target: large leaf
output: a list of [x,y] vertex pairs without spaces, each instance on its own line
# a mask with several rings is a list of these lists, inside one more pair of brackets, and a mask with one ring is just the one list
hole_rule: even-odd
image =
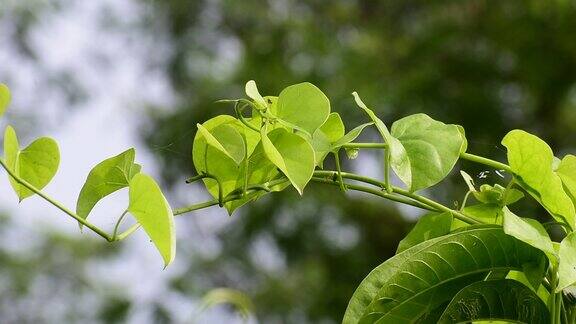
[[401,119],[394,123],[391,128],[391,135],[399,140],[405,149],[410,162],[411,172],[411,179],[401,178],[410,188],[413,191],[429,187],[439,182],[449,174],[458,160],[463,146],[464,140],[461,133],[456,125],[448,125],[435,120],[424,114],[415,114]]
[[301,136],[294,133],[290,133],[284,129],[277,129],[267,134],[262,129],[262,143],[264,151],[269,160],[283,172],[300,194],[302,194],[304,188],[312,177],[315,166],[315,153],[311,145]]
[[445,235],[450,233],[453,218],[451,213],[430,213],[421,217],[413,228],[404,239],[401,240],[396,253],[401,253],[409,248],[427,240]]
[[501,227],[490,225],[466,228],[451,234],[423,242],[391,258],[372,271],[362,282],[351,299],[345,314],[343,323],[368,323],[372,322],[387,323],[401,323],[415,321],[437,307],[449,300],[461,289],[489,271],[502,270],[521,270],[523,265],[533,262],[538,263],[544,256],[542,252],[504,233]]
[[287,122],[300,128],[307,132],[310,136],[326,121],[330,113],[330,102],[324,93],[311,83],[306,82],[289,86],[282,90],[278,98],[275,115],[282,120]]
[[533,219],[523,218],[517,216],[506,207],[503,208],[504,216],[503,227],[506,234],[510,235],[544,252],[553,263],[557,263],[557,257],[552,242],[543,226],[537,221]]
[[554,156],[552,150],[546,143],[536,136],[521,130],[513,130],[504,137],[502,143],[508,150],[508,158],[509,164],[519,183],[533,196],[540,202],[557,221],[565,223],[573,228],[575,225],[575,210],[572,201],[566,192],[564,191],[562,182],[560,178],[553,170]]
[[465,323],[475,321],[489,320],[510,321],[515,323],[538,324],[545,324],[549,323],[550,315],[545,303],[529,288],[518,281],[507,279],[477,282],[472,284],[461,290],[452,300],[442,315],[438,323]]
[[11,99],[11,95],[8,87],[4,84],[0,84],[0,116],[1,118],[4,114],[9,104]]
[[150,238],[160,253],[164,261],[166,267],[174,260],[176,246],[173,214],[171,208],[158,185],[151,176],[141,173],[137,173],[131,180],[129,186],[129,205],[128,210],[136,219]]
[[559,254],[559,259],[560,259],[558,272],[559,276],[559,281],[558,286],[556,290],[558,292],[576,283],[576,232],[572,232],[563,239],[560,245]]
[[[12,127],[8,126],[5,131],[4,142],[4,146],[5,160],[8,167],[19,177],[26,181],[37,189],[42,189],[48,184],[57,172],[60,160],[60,156],[57,143],[52,138],[44,137],[40,138],[32,142],[29,146],[22,150],[19,149],[19,145],[16,133]],[[20,201],[34,194],[32,191],[20,184],[14,179],[10,177],[10,182]]]
[[90,172],[81,190],[77,201],[76,210],[77,215],[85,219],[97,203],[105,197],[123,188],[128,187],[130,181],[134,175],[140,172],[141,166],[134,163],[135,155],[135,150],[131,148],[113,157],[106,159],[95,166]]
[[390,134],[388,129],[381,119],[379,119],[371,109],[369,109],[356,92],[352,93],[356,103],[369,117],[374,123],[378,131],[387,145],[388,145],[387,149],[389,150],[390,160],[390,165],[399,178],[403,180],[408,185],[406,186],[411,187],[411,178],[412,180],[410,161],[405,148],[401,142]]

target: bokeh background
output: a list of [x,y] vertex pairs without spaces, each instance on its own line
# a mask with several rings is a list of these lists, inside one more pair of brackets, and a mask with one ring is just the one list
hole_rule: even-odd
[[[24,143],[46,133],[59,141],[62,153],[61,170],[46,191],[72,206],[91,166],[133,145],[145,170],[163,182],[174,207],[207,199],[202,187],[185,185],[183,179],[194,174],[190,153],[196,123],[219,114],[232,112],[231,107],[214,104],[217,99],[242,97],[245,81],[256,79],[263,94],[277,94],[284,86],[303,81],[314,82],[331,98],[332,109],[343,115],[350,128],[366,120],[353,103],[350,93],[356,89],[387,123],[414,112],[424,112],[439,120],[464,125],[470,142],[469,151],[502,160],[506,155],[499,141],[510,129],[523,128],[547,140],[559,155],[576,149],[576,2],[572,0],[459,1],[373,0],[96,0],[0,0],[0,80],[12,88],[14,100],[2,124],[14,124]],[[393,255],[399,241],[422,212],[365,196],[310,185],[302,198],[293,191],[270,195],[230,216],[216,207],[177,218],[178,249],[176,260],[166,271],[152,245],[141,231],[120,244],[107,244],[88,232],[80,233],[75,223],[35,197],[18,204],[5,178],[0,184],[0,323],[243,323],[232,307],[220,306],[199,313],[202,295],[216,287],[240,289],[252,299],[256,309],[249,323],[338,323],[356,286],[371,269]],[[109,230],[126,205],[126,192],[120,192],[99,205],[90,219]],[[456,173],[435,191],[424,192],[449,205],[463,198],[464,184]],[[379,155],[361,152],[359,159],[344,162],[346,168],[380,178]],[[463,162],[459,166],[475,176],[483,169]],[[530,204],[520,208],[527,214],[538,216],[542,212]],[[500,178],[492,175],[477,182],[495,183]],[[376,139],[375,134],[366,134],[364,140]]]

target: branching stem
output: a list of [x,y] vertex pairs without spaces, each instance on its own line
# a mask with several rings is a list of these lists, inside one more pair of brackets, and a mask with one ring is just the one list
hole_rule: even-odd
[[0,159],[0,163],[9,175],[17,182],[42,198],[59,209],[66,214],[73,218],[81,224],[94,232],[105,239],[110,242],[114,239],[107,233],[95,225],[91,223],[85,219],[79,216],[74,212],[65,207],[64,205],[50,197],[23,179],[18,176],[8,167],[3,159]]

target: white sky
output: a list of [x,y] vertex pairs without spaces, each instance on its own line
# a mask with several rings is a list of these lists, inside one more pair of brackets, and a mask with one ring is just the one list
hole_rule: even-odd
[[[138,139],[137,130],[146,103],[167,107],[175,99],[165,75],[150,69],[149,64],[160,62],[170,50],[164,41],[144,34],[137,28],[131,28],[149,8],[143,7],[141,2],[131,0],[67,1],[61,10],[43,12],[32,32],[30,41],[39,61],[35,62],[21,56],[13,46],[11,36],[13,25],[9,12],[15,10],[26,10],[27,6],[40,3],[49,8],[54,1],[1,1],[0,10],[0,82],[7,82],[13,93],[13,101],[1,125],[12,124],[20,134],[21,145],[26,145],[35,137],[46,135],[53,137],[60,143],[61,163],[59,172],[45,191],[74,210],[77,195],[90,169],[97,163],[130,147],[137,149],[137,161],[143,165],[143,171],[157,177],[157,171],[150,153]],[[189,297],[178,295],[168,290],[167,284],[172,277],[185,269],[187,260],[179,257],[166,271],[162,270],[162,259],[141,231],[122,244],[123,251],[115,262],[107,263],[96,262],[89,267],[94,282],[102,281],[115,284],[126,290],[134,303],[129,323],[153,323],[148,307],[154,301],[159,300],[170,309],[178,321],[183,322],[194,315],[197,305]],[[13,222],[9,235],[0,239],[5,247],[15,252],[33,248],[35,241],[18,239],[24,237],[32,238],[51,228],[66,231],[74,235],[95,236],[87,232],[80,234],[76,223],[37,197],[27,199],[19,205],[6,177],[2,176],[0,183],[0,208],[11,215]],[[198,216],[198,227],[204,232],[202,241],[187,237],[199,233],[179,233],[178,242],[187,241],[196,244],[199,250],[218,251],[216,239],[205,235],[228,223],[228,219],[224,212],[212,211]],[[57,75],[66,71],[88,92],[89,98],[77,107],[65,110],[66,100],[60,92],[52,90],[51,81],[44,75]],[[127,204],[127,192],[120,192],[97,206],[90,218],[96,223],[110,229]],[[237,318],[216,307],[195,320],[200,323],[240,322]],[[120,25],[109,29],[102,25],[101,15],[105,8]],[[47,322],[59,322],[60,314],[54,310],[45,314]],[[26,117],[31,115],[37,123],[33,126]]]

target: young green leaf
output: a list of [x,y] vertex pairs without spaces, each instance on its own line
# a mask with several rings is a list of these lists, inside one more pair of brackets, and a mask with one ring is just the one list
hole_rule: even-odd
[[[218,181],[219,181],[222,189],[222,196],[224,197],[233,191],[237,188],[237,181],[240,176],[241,167],[231,157],[208,143],[206,138],[201,132],[197,132],[193,142],[192,158],[196,171],[200,174],[207,173],[219,180],[211,178],[204,178],[203,181],[209,193],[215,198],[219,198],[219,188]],[[220,115],[205,122],[202,127],[213,134],[217,134],[216,129],[221,126],[226,125],[234,125],[238,122],[234,117],[227,115]]]
[[338,113],[335,112],[330,114],[328,118],[324,124],[313,133],[311,143],[315,152],[315,158],[317,165],[321,166],[324,160],[327,155],[331,150],[332,146],[332,142],[336,141],[344,135],[345,131],[344,125]]
[[246,147],[242,135],[232,126],[224,124],[216,127],[213,130],[214,135],[203,126],[201,124],[197,124],[198,130],[206,140],[207,143],[213,147],[226,155],[238,164],[240,164],[244,158],[246,151],[245,152]]
[[247,295],[240,291],[234,289],[226,288],[217,288],[211,290],[203,296],[201,309],[205,310],[213,306],[220,304],[229,304],[235,307],[236,309],[244,319],[248,319],[250,315],[254,313],[254,308],[253,304],[251,300]]
[[551,262],[557,264],[557,256],[547,232],[539,222],[533,219],[521,218],[517,216],[506,207],[503,208],[504,216],[503,227],[505,233],[514,237],[542,251],[547,255]]
[[572,201],[563,189],[563,185],[559,175],[553,171],[554,156],[550,147],[542,140],[536,136],[520,130],[513,130],[504,137],[502,143],[508,150],[508,158],[509,164],[518,181],[517,182],[542,204],[557,221],[565,223],[572,228],[575,226],[575,210]]
[[483,184],[480,188],[480,190],[473,193],[476,199],[481,202],[487,204],[493,204],[505,206],[510,205],[518,201],[524,197],[524,194],[520,191],[516,189],[512,188],[507,189],[497,184],[493,186],[487,184]]
[[165,267],[169,265],[174,259],[176,246],[173,214],[171,208],[159,187],[152,177],[142,173],[137,173],[131,180],[129,186],[129,205],[128,210],[136,219],[150,238],[160,253],[164,261]]
[[246,83],[245,87],[245,91],[246,95],[250,98],[262,109],[266,108],[267,107],[266,102],[259,92],[255,82],[254,80],[251,80]]
[[412,186],[411,164],[405,148],[401,142],[391,135],[383,121],[379,119],[371,109],[369,109],[356,92],[352,93],[356,103],[369,117],[374,123],[378,131],[387,145],[390,152],[391,166],[396,174],[408,187]]
[[472,178],[469,174],[462,170],[461,169],[460,173],[466,183],[468,187],[470,192],[476,192],[476,190],[474,186],[474,182]]
[[261,132],[263,149],[268,159],[282,171],[301,195],[304,188],[312,177],[316,163],[315,162],[315,154],[313,148],[304,138],[299,135],[294,133],[290,133],[284,129],[276,129],[266,135],[263,128]]
[[558,270],[559,282],[557,287],[556,292],[559,292],[568,287],[576,283],[576,232],[572,232],[563,239],[560,245],[559,254],[559,266]]
[[372,121],[369,123],[365,123],[360,125],[356,127],[334,142],[332,144],[331,150],[333,151],[339,149],[340,147],[353,141],[359,136],[366,127],[373,125]]
[[278,98],[276,110],[276,117],[291,124],[301,128],[309,134],[313,134],[327,119],[330,113],[330,102],[324,93],[313,84],[305,82],[290,86],[282,90]]
[[448,125],[435,120],[424,114],[416,114],[408,116],[397,121],[391,126],[391,134],[400,141],[405,149],[410,162],[411,172],[411,180],[401,179],[409,186],[411,191],[415,191],[429,187],[439,182],[447,176],[453,168],[458,160],[463,146],[464,141],[457,125]]
[[555,172],[560,178],[564,186],[572,199],[573,202],[576,202],[576,156],[572,155],[567,155],[562,159],[557,168]]
[[[51,180],[57,172],[60,160],[58,145],[53,139],[45,137],[40,138],[32,142],[29,146],[22,150],[19,149],[19,145],[16,133],[12,127],[8,126],[5,131],[4,144],[5,160],[8,167],[18,176],[40,190],[44,188]],[[10,177],[10,182],[20,201],[34,194],[33,192],[17,182]]]
[[128,187],[130,181],[134,175],[140,172],[141,166],[134,163],[135,155],[135,150],[131,148],[113,157],[106,159],[95,166],[90,172],[80,192],[77,202],[76,211],[77,215],[83,218],[87,218],[91,211],[98,202],[105,197],[123,188]]
[[3,116],[11,100],[11,95],[8,87],[4,84],[0,84],[0,118]]
[[404,239],[401,240],[396,253],[401,253],[409,248],[427,240],[442,236],[450,233],[453,218],[450,213],[431,213],[421,217],[413,228]]
[[423,242],[389,259],[375,269],[363,280],[350,301],[343,320],[343,324],[358,323],[399,323],[416,322],[430,311],[450,301],[458,291],[468,285],[485,277],[485,273],[494,270],[521,270],[524,264],[541,260],[544,256],[542,252],[504,233],[499,226],[488,225],[467,228],[460,231]]
[[516,280],[506,279],[482,281],[471,284],[460,291],[452,300],[445,310],[438,322],[442,324],[453,323],[468,323],[496,319],[503,321],[517,323],[545,324],[550,323],[550,314],[546,305],[532,290]]
[[[503,220],[502,212],[502,208],[500,205],[492,204],[479,204],[466,207],[462,210],[464,214],[482,223],[489,224],[496,224],[501,225]],[[451,230],[453,231],[457,229],[466,227],[470,227],[471,225],[462,221],[458,219],[454,218],[452,224]]]

